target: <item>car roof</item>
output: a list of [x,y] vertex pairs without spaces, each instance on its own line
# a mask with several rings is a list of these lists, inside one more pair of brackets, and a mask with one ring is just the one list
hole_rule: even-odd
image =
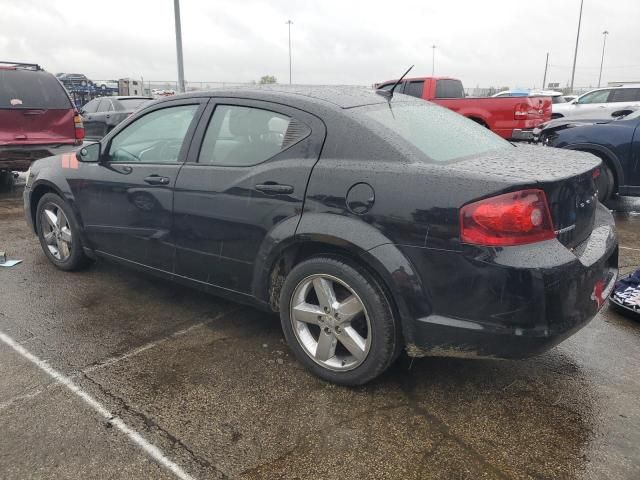
[[148,96],[106,96],[102,97],[95,97],[98,98],[108,98],[117,100],[130,99],[139,99],[152,100],[155,98]]
[[[171,101],[178,98],[201,97],[205,96],[214,97],[234,97],[273,101],[279,101],[295,106],[296,101],[307,103],[321,104],[325,106],[330,105],[344,109],[367,105],[386,103],[386,98],[378,94],[371,87],[357,86],[344,86],[266,85],[259,86],[212,89],[207,91],[192,92],[159,100],[159,102]],[[396,101],[406,101],[413,100],[413,96],[406,99],[399,99]]]

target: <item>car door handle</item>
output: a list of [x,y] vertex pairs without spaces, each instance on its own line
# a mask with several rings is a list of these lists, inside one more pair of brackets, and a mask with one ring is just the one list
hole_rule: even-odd
[[165,177],[157,175],[152,175],[147,177],[143,180],[150,185],[168,185],[170,181],[169,177]]
[[255,189],[264,193],[271,194],[290,194],[294,192],[293,186],[274,183],[267,183],[255,185]]

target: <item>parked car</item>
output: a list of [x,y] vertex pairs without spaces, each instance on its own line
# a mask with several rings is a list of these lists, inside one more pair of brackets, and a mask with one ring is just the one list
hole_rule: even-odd
[[39,65],[22,63],[0,62],[0,186],[5,186],[13,180],[12,171],[26,171],[34,160],[69,150],[82,143],[84,132],[82,121],[65,89],[53,75],[43,70]]
[[587,152],[595,155],[602,159],[603,163],[597,182],[599,201],[604,202],[616,194],[625,195],[640,196],[640,128],[640,109],[636,111],[605,120],[601,119],[560,119],[552,121],[535,133],[543,145]]
[[118,81],[116,80],[95,80],[94,82],[93,80],[93,85],[98,89],[105,91],[117,91],[118,89]]
[[153,100],[153,97],[129,96],[116,96],[106,97],[96,98],[87,103],[80,111],[84,122],[86,137],[92,139],[99,139],[103,137],[119,123],[145,104]]
[[515,89],[511,90],[505,90],[492,95],[490,96],[495,98],[500,97],[524,97],[529,96],[529,90],[521,89]]
[[84,74],[70,73],[58,73],[56,76],[61,83],[66,87],[71,89],[76,88],[84,88],[90,86],[91,82]]
[[[395,93],[409,95],[433,102],[448,108],[490,129],[505,139],[524,140],[532,140],[532,129],[551,119],[551,99],[543,97],[515,97],[481,98],[466,97],[461,80],[445,77],[421,77],[405,79],[396,87]],[[377,84],[376,88],[383,90],[388,90],[395,84],[396,80],[391,80]]]
[[617,272],[617,241],[612,214],[597,202],[593,177],[602,162],[592,155],[525,145],[515,146],[477,124],[436,105],[399,94],[388,99],[365,87],[271,87],[192,93],[151,103],[132,115],[101,140],[71,154],[40,160],[30,170],[24,195],[25,212],[49,260],[62,271],[80,268],[91,258],[105,258],[278,313],[286,340],[300,362],[324,380],[350,385],[366,383],[384,371],[404,349],[412,356],[434,355],[519,358],[546,350],[576,331],[596,314],[613,286]]
[[568,117],[591,117],[598,112],[602,112],[604,114],[630,107],[636,109],[640,107],[640,84],[627,84],[621,86],[601,88],[593,90],[578,97],[574,100],[565,104],[554,107],[554,113],[558,119],[559,116]]

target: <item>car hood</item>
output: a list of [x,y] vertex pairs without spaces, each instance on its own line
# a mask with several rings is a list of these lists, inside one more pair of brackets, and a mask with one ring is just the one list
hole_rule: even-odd
[[544,123],[535,128],[534,129],[534,135],[538,134],[543,131],[547,132],[580,126],[599,124],[606,124],[616,120],[612,118],[602,119],[604,118],[561,118],[559,119],[555,119]]

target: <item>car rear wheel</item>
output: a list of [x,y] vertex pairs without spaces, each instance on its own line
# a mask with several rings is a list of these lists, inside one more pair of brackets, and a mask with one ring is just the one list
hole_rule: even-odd
[[615,181],[611,170],[604,162],[600,169],[600,176],[596,180],[596,185],[598,192],[598,198],[601,203],[604,203],[612,197],[614,193],[615,187]]
[[70,206],[57,195],[52,193],[46,193],[39,201],[36,213],[36,221],[38,236],[43,250],[51,262],[57,267],[63,270],[70,271],[79,269],[85,266],[89,259],[84,253],[80,234],[79,224]]
[[383,290],[369,273],[341,259],[329,257],[314,257],[295,266],[285,280],[280,296],[280,311],[282,327],[287,341],[299,361],[320,378],[335,383],[346,385],[359,385],[368,382],[386,370],[398,355],[400,339],[391,307]]

